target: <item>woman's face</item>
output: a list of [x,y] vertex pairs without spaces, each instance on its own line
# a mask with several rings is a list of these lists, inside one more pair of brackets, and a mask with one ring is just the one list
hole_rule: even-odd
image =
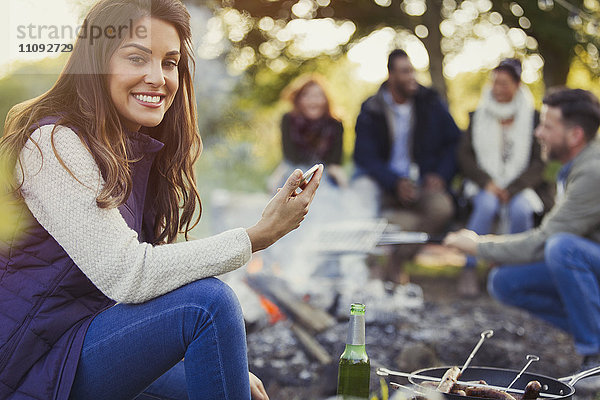
[[519,83],[512,78],[508,72],[500,70],[493,72],[492,79],[492,92],[493,96],[497,102],[502,103],[507,103],[511,101],[517,92],[519,87]]
[[173,101],[179,85],[178,78],[178,64],[180,57],[180,41],[177,31],[171,24],[155,18],[145,17],[137,21],[132,32],[146,32],[145,35],[135,35],[126,38],[113,54],[109,61],[109,68],[108,85],[111,99],[125,127],[136,132],[141,126],[152,127],[159,125]]
[[327,99],[324,92],[318,84],[309,84],[302,92],[298,100],[298,106],[300,113],[309,119],[317,119],[323,116],[327,110]]

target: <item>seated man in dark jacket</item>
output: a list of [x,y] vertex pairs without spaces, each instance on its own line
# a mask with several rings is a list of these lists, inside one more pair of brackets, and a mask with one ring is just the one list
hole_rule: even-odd
[[[380,88],[378,92],[363,103],[356,125],[356,138],[354,156],[357,172],[354,184],[366,201],[365,205],[376,215],[386,216],[391,223],[399,224],[403,230],[417,230],[435,234],[443,232],[454,212],[453,202],[447,188],[456,171],[456,149],[460,133],[446,106],[434,90],[419,85],[416,81],[414,68],[404,50],[393,50],[388,59],[389,78]],[[399,251],[394,252],[392,263],[396,264],[415,252],[412,250],[401,255]]]

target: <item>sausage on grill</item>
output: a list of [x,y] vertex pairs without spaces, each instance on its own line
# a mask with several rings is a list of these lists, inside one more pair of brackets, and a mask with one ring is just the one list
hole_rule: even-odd
[[437,388],[437,390],[443,393],[450,393],[453,387],[456,383],[460,375],[460,370],[457,366],[453,366],[445,372]]
[[480,387],[467,387],[466,392],[467,396],[478,397],[497,400],[515,400],[515,398],[510,394],[506,392],[490,388]]
[[524,391],[523,398],[523,400],[534,400],[538,398],[542,387],[541,383],[539,381],[533,380],[535,381],[530,381],[527,385]]

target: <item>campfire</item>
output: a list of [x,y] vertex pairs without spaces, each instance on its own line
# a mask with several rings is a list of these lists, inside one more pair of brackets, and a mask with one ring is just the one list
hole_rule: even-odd
[[[335,394],[337,377],[337,362],[343,350],[347,332],[347,310],[350,302],[366,303],[366,346],[372,365],[371,388],[379,388],[381,384],[375,372],[379,366],[402,371],[412,371],[444,365],[461,365],[473,346],[473,342],[484,329],[495,330],[494,341],[481,348],[471,365],[518,369],[523,367],[523,354],[537,354],[542,360],[529,368],[531,372],[552,376],[569,375],[580,363],[570,338],[565,334],[523,312],[503,306],[486,297],[468,300],[458,297],[452,278],[413,278],[411,283],[394,287],[377,280],[370,280],[365,252],[316,252],[310,248],[318,236],[316,224],[308,224],[284,238],[271,249],[254,255],[248,266],[222,277],[239,296],[247,326],[247,338],[250,369],[263,380],[271,398],[292,399],[325,399]],[[215,232],[245,224],[249,226],[258,218],[265,203],[264,197],[220,193],[214,212]]]

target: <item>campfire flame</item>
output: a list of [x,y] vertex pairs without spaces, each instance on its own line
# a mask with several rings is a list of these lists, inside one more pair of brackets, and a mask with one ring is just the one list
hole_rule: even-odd
[[263,258],[257,255],[253,255],[250,261],[247,266],[247,273],[249,274],[253,274],[257,273],[263,269]]
[[282,312],[277,305],[268,299],[263,295],[259,294],[260,303],[263,308],[269,316],[269,323],[274,324],[282,320],[286,320],[286,316]]

